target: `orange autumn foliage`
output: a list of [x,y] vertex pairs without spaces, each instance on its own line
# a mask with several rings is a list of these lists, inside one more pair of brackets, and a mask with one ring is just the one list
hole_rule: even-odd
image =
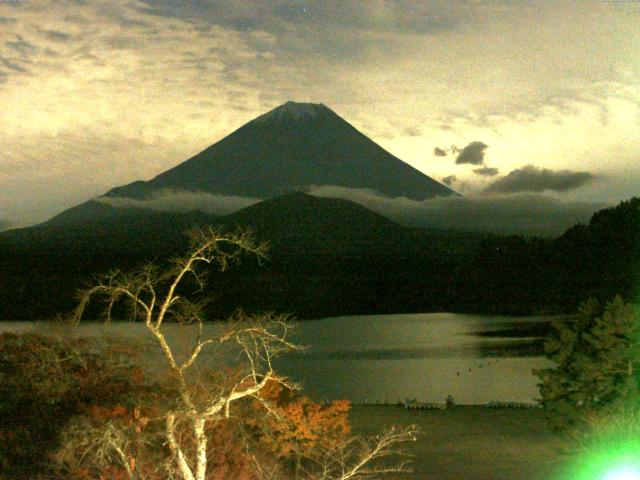
[[256,479],[255,472],[251,464],[250,458],[238,434],[238,426],[235,421],[218,422],[208,429],[208,442],[207,449],[208,467],[207,480],[252,480]]
[[[127,362],[128,352],[94,352],[84,340],[54,340],[32,335],[6,335],[0,336],[0,401],[0,470],[10,478],[64,478],[68,480],[129,480],[128,470],[147,480],[161,480],[167,478],[164,466],[169,455],[164,436],[164,414],[167,402],[176,394],[165,385],[146,379],[142,370]],[[253,480],[257,478],[252,462],[257,461],[262,465],[287,469],[302,457],[314,457],[314,453],[337,446],[350,432],[348,420],[349,401],[338,401],[323,405],[283,387],[278,382],[270,382],[260,394],[273,411],[268,413],[257,399],[245,399],[231,413],[231,417],[208,426],[208,480]],[[101,433],[111,428],[125,436],[126,466],[111,449],[96,460],[94,453]],[[231,369],[211,374],[197,388],[196,395],[203,398],[238,382],[239,374]],[[178,423],[176,432],[189,454],[195,449],[187,423]]]
[[9,478],[36,478],[48,470],[51,458],[61,445],[60,433],[76,418],[92,405],[107,411],[125,404],[135,404],[137,398],[147,390],[142,370],[128,361],[128,350],[111,351],[108,347],[102,352],[96,351],[87,339],[47,336],[31,333],[22,334],[4,333],[0,335],[0,471]]
[[[270,404],[274,414],[265,415],[261,420],[259,439],[272,453],[281,458],[290,458],[294,455],[299,455],[305,457],[313,457],[315,452],[334,448],[348,436],[351,431],[347,416],[352,404],[346,400],[337,400],[325,405],[312,401],[308,396],[296,395],[293,391],[283,388],[278,382],[271,382],[260,392],[260,396]],[[258,408],[259,401],[254,401],[254,408]],[[257,425],[256,419],[253,425]]]

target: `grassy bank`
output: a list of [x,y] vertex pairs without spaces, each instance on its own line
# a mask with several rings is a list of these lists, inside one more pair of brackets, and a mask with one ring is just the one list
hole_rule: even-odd
[[377,406],[357,405],[352,408],[350,419],[355,432],[361,434],[374,434],[384,428],[393,425],[417,425],[422,433],[416,442],[407,447],[412,455],[415,473],[410,478],[433,480],[553,480],[555,467],[563,461],[560,452],[562,440],[551,432],[545,422],[543,411],[539,409],[490,409],[479,406],[458,406],[445,410],[423,411],[409,411],[397,406]]

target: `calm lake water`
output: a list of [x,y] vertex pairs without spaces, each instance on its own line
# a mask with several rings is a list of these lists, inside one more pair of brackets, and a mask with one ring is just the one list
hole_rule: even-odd
[[[483,335],[478,332],[496,331],[548,321],[546,317],[493,317],[440,313],[425,314],[381,315],[337,317],[299,323],[293,338],[297,343],[308,347],[305,352],[288,355],[277,361],[278,370],[302,384],[306,392],[319,399],[347,398],[356,403],[377,402],[395,402],[410,398],[426,402],[444,402],[449,394],[460,404],[478,404],[494,401],[534,402],[538,396],[537,379],[531,369],[551,366],[550,362],[542,357],[504,357],[499,354],[487,358],[486,353],[496,346],[512,344],[516,339]],[[143,324],[122,323],[104,324],[84,323],[69,334],[93,337],[115,337],[150,342],[151,350],[145,355],[151,365],[163,362]],[[53,328],[50,323],[0,322],[0,331],[50,333]],[[187,347],[185,339],[190,337],[183,327],[168,325],[170,339],[177,345]],[[216,326],[206,326],[214,334]]]

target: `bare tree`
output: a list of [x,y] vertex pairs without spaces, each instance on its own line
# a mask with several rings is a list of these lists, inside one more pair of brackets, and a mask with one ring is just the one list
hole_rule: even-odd
[[[185,480],[204,480],[207,469],[207,442],[206,427],[208,422],[214,422],[230,415],[230,408],[233,403],[246,397],[261,398],[257,393],[271,380],[287,384],[287,380],[274,372],[272,360],[280,351],[297,348],[287,339],[289,328],[286,316],[273,315],[251,316],[237,314],[232,326],[213,338],[203,338],[203,305],[180,295],[177,290],[188,275],[201,285],[205,279],[197,268],[200,264],[217,265],[222,272],[247,252],[263,259],[267,248],[264,244],[258,244],[248,232],[240,231],[227,235],[210,228],[194,230],[191,235],[192,241],[190,253],[173,261],[173,266],[166,272],[160,271],[151,263],[131,273],[112,271],[100,278],[96,284],[83,292],[75,316],[76,321],[81,319],[86,306],[92,297],[101,296],[107,299],[105,315],[110,319],[114,305],[121,300],[128,304],[133,319],[141,319],[158,343],[172,375],[179,397],[176,407],[167,412],[165,419],[165,433],[167,442],[180,475]],[[189,372],[206,347],[234,342],[245,355],[248,371],[230,387],[203,402],[196,398],[194,387],[189,381]],[[187,324],[197,324],[197,333],[194,344],[186,359],[179,361],[174,348],[170,344],[163,328],[168,320]],[[176,433],[176,424],[179,419],[189,422],[195,448],[192,459]]]
[[301,467],[301,476],[307,480],[354,480],[375,479],[394,474],[411,473],[411,468],[408,456],[401,448],[402,444],[416,440],[418,433],[414,425],[404,428],[393,427],[382,434],[368,438],[356,436],[347,438],[340,444],[333,448],[324,450],[319,457],[312,458],[308,468]]
[[[179,292],[188,278],[201,288],[207,275],[198,266],[209,265],[224,271],[246,254],[253,255],[260,260],[265,258],[267,245],[256,242],[250,232],[240,230],[227,234],[210,227],[192,230],[191,235],[191,247],[187,255],[173,260],[170,268],[164,271],[151,263],[129,273],[116,270],[99,277],[96,284],[83,291],[74,318],[77,323],[82,319],[86,307],[93,297],[100,297],[107,302],[103,315],[110,321],[115,305],[122,302],[127,305],[132,319],[142,321],[161,349],[178,397],[174,403],[168,406],[164,419],[164,435],[171,454],[171,468],[180,480],[205,480],[207,472],[207,426],[230,416],[230,409],[235,402],[252,397],[270,411],[270,405],[258,394],[269,382],[277,382],[289,388],[297,387],[274,371],[272,360],[282,352],[300,348],[289,340],[290,324],[287,316],[274,314],[250,315],[238,312],[215,335],[205,338],[203,330],[203,303],[191,300]],[[365,468],[372,460],[392,453],[391,447],[412,437],[414,432],[408,431],[393,431],[372,443],[350,440],[334,452],[326,452],[320,474],[313,476],[310,472],[307,478],[346,480],[371,476]],[[203,359],[205,350],[231,344],[244,357],[242,375],[203,395],[193,374],[197,362]],[[194,327],[193,343],[186,355],[180,356],[166,335],[166,322],[176,322]],[[180,434],[179,426],[188,425],[189,437]],[[123,464],[128,464],[121,449],[115,452]],[[405,470],[402,464],[393,471]],[[336,468],[342,461],[341,474]]]

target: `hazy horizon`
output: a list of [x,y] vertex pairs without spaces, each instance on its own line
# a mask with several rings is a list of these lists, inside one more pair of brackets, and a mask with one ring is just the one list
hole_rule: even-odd
[[255,0],[183,3],[149,0],[97,2],[0,2],[0,98],[3,102],[0,173],[0,229],[39,223],[64,210],[135,180],[147,180],[189,158],[250,120],[289,100],[323,103],[398,158],[478,203],[491,194],[508,204],[511,197],[525,194],[540,200],[540,211],[553,202],[564,212],[613,204],[638,194],[640,167],[636,138],[640,137],[640,30],[640,5],[633,2],[490,1],[410,2],[399,0],[360,2],[281,0],[267,4]]

